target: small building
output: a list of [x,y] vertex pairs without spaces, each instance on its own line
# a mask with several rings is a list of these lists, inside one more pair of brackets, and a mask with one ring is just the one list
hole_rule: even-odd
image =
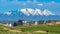
[[24,20],[22,21],[23,23],[23,25],[28,25],[28,21]]
[[35,25],[39,24],[38,23],[38,21],[35,21]]
[[2,25],[7,26],[11,26],[9,27],[13,26],[11,23],[2,23]]

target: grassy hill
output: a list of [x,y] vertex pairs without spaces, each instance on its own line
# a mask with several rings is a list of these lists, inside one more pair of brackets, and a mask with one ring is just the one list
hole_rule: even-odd
[[[41,25],[37,25],[25,26],[18,26],[12,27],[0,25],[0,34],[60,34],[60,25],[45,25],[39,24]],[[48,31],[48,32],[47,33],[47,31]]]

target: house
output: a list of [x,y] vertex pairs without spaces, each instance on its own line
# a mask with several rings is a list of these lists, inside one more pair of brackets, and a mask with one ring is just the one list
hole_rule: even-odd
[[38,23],[38,21],[35,21],[35,25],[39,24]]
[[21,21],[24,23],[27,23],[27,21],[25,20]]
[[28,21],[24,20],[22,21],[23,23],[23,25],[28,25]]
[[2,25],[7,26],[11,26],[9,27],[13,26],[11,23],[2,23]]

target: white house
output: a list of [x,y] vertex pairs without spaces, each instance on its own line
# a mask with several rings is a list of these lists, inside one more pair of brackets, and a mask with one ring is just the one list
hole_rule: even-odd
[[39,24],[38,23],[38,21],[35,21],[35,25]]
[[10,23],[1,23],[5,26],[11,26],[9,27],[14,26]]

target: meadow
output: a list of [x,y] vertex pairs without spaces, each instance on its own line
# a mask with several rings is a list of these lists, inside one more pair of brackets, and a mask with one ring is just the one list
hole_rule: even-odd
[[20,26],[22,25],[16,26],[12,26],[12,27],[0,25],[0,34],[60,34],[60,25],[50,25],[42,24],[38,24],[40,25],[36,25],[26,26]]

